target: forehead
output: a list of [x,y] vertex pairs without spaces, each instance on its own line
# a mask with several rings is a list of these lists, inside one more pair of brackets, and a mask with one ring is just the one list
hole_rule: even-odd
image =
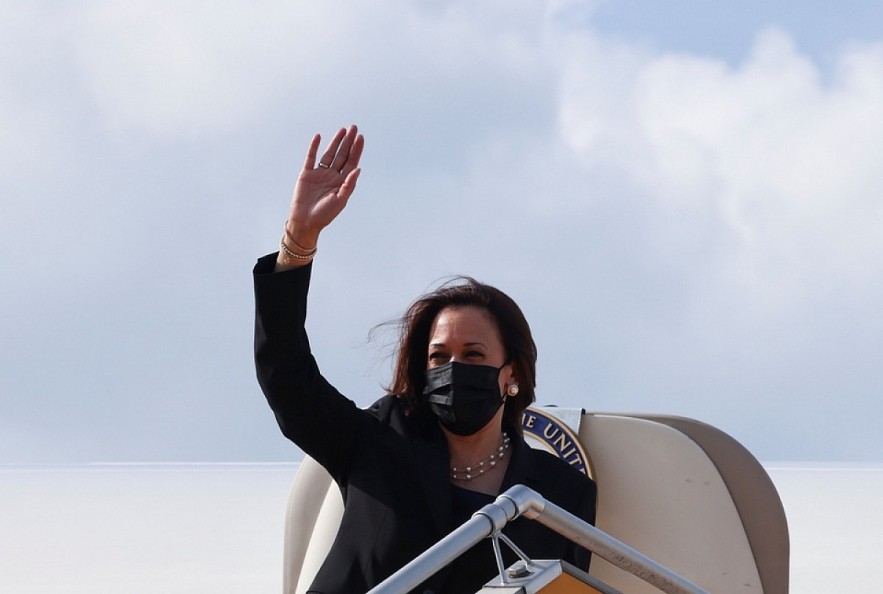
[[449,306],[441,310],[433,322],[430,332],[430,343],[451,341],[470,342],[501,342],[500,332],[496,322],[491,313],[486,308],[471,306]]

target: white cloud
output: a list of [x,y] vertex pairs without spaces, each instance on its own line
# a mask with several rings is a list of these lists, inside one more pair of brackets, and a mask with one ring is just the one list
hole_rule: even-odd
[[721,242],[730,242],[721,265],[747,291],[777,290],[780,283],[787,283],[787,303],[800,296],[796,294],[833,278],[870,283],[879,277],[881,262],[881,209],[879,193],[883,178],[874,156],[883,150],[883,119],[881,46],[861,47],[844,52],[834,71],[834,82],[826,85],[816,67],[796,51],[785,33],[773,30],[760,35],[750,58],[734,70],[715,60],[686,55],[641,56],[621,49],[597,56],[618,73],[613,77],[599,76],[595,63],[570,65],[570,83],[562,100],[565,141],[585,159],[612,161],[644,184],[647,197],[674,213],[712,208]]
[[276,87],[301,83],[317,56],[311,53],[308,41],[317,35],[303,24],[318,8],[312,3],[260,2],[244,7],[235,4],[194,1],[127,2],[123,3],[97,0],[80,4],[67,15],[76,29],[73,40],[76,58],[92,97],[108,122],[115,130],[142,132],[161,139],[187,137],[202,133],[234,130],[249,123],[278,91]]

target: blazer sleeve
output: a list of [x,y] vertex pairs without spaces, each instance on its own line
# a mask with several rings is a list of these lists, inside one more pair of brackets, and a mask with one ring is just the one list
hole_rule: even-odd
[[256,309],[254,349],[257,379],[283,434],[321,464],[339,484],[348,473],[348,462],[365,425],[373,419],[329,384],[321,374],[311,351],[305,327],[308,293],[312,264],[287,271],[274,272],[276,253],[259,259],[253,271]]

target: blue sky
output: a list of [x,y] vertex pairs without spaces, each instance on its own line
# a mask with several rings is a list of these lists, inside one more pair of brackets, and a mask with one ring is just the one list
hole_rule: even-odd
[[786,30],[800,49],[822,66],[828,65],[846,43],[872,43],[880,40],[883,6],[871,0],[852,0],[844,3],[806,2],[796,0],[767,2],[756,0],[715,2],[694,0],[669,2],[633,1],[601,1],[589,6],[589,25],[611,36],[637,43],[648,43],[660,50],[719,57],[734,65],[745,58],[759,31],[770,26]]
[[449,274],[471,274],[510,293],[525,309],[539,344],[538,395],[545,402],[602,411],[657,412],[695,417],[726,430],[763,460],[883,460],[880,354],[883,350],[883,172],[883,15],[874,3],[721,2],[604,2],[360,2],[89,2],[44,4],[0,2],[0,250],[0,408],[0,463],[166,460],[285,460],[299,455],[279,434],[254,380],[251,356],[252,297],[249,271],[256,257],[275,249],[296,172],[311,134],[357,121],[368,140],[357,197],[322,240],[314,274],[310,324],[313,345],[326,376],[361,405],[375,400],[388,376],[388,337],[367,341],[370,329],[400,313],[412,298]]

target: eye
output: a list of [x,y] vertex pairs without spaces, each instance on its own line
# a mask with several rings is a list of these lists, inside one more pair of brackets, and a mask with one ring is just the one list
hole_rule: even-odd
[[447,362],[449,358],[449,354],[439,351],[434,351],[429,353],[428,360],[431,365],[441,365]]
[[468,359],[481,359],[485,356],[482,352],[473,350],[474,351],[469,351],[465,353],[465,357]]

